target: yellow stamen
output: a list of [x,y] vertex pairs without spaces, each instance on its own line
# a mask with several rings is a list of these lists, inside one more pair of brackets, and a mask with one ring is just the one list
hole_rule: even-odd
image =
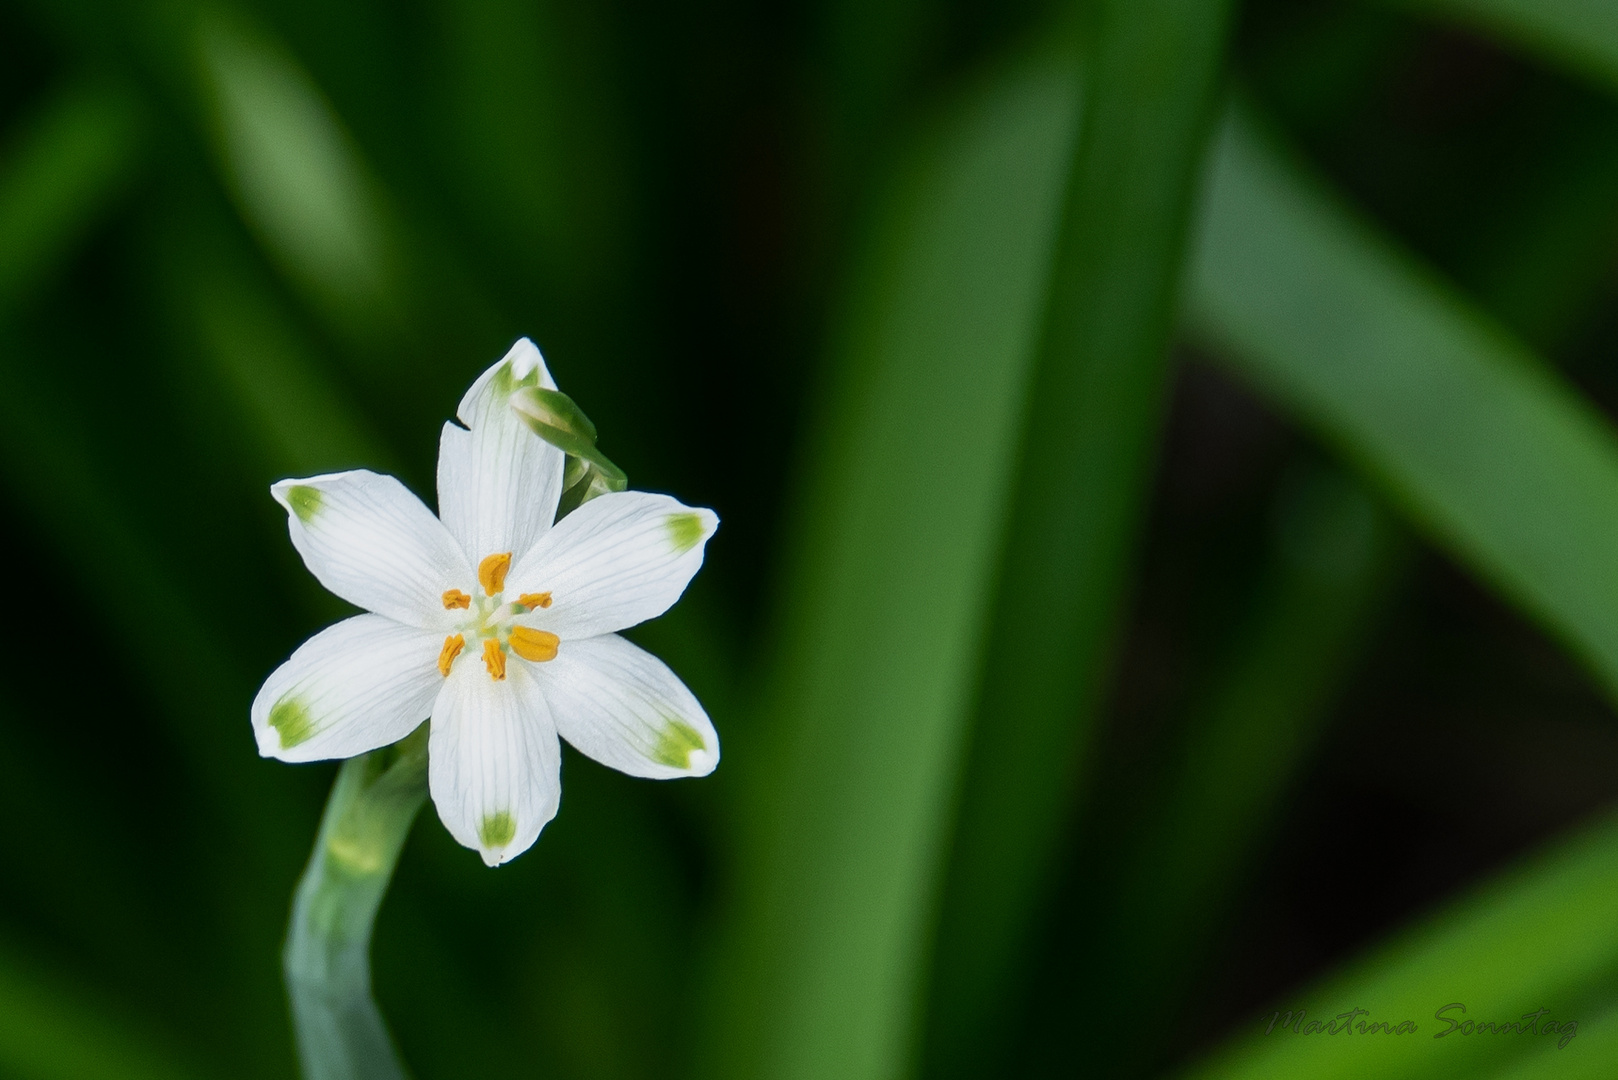
[[485,639],[483,649],[484,654],[483,658],[488,672],[493,680],[500,681],[506,679],[506,657],[499,645],[494,639]]
[[549,608],[552,603],[552,595],[549,591],[538,593],[526,593],[521,595],[517,601],[521,605],[530,608]]
[[471,596],[457,589],[446,590],[442,595],[444,609],[466,609],[470,607]]
[[450,672],[452,663],[464,648],[465,640],[462,635],[453,635],[446,638],[438,659],[437,665],[441,675],[447,677]]
[[512,651],[524,659],[536,662],[544,662],[554,659],[557,654],[559,642],[557,635],[546,631],[515,626],[510,632],[510,644]]
[[493,596],[502,591],[507,573],[510,569],[512,554],[508,552],[486,556],[480,563],[478,569],[478,577],[486,595]]

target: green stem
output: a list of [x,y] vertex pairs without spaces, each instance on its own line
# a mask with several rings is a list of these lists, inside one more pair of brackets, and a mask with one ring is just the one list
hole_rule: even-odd
[[403,1080],[406,1075],[371,993],[369,947],[376,914],[413,821],[427,795],[427,724],[399,743],[344,762],[328,800],[312,855],[295,895],[283,961],[299,1055],[306,1080]]

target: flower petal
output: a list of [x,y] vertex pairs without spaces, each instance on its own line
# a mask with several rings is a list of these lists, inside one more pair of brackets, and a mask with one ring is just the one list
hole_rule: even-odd
[[562,491],[565,454],[531,432],[508,406],[511,392],[519,387],[535,385],[556,389],[537,348],[525,337],[471,386],[456,412],[464,428],[448,422],[442,430],[438,471],[439,508],[443,521],[473,563],[491,554],[525,551],[551,526]]
[[272,485],[271,493],[288,510],[290,538],[311,571],[329,591],[363,608],[418,628],[440,628],[452,620],[442,605],[445,590],[469,587],[477,580],[455,540],[429,510],[395,478],[362,469],[301,479],[288,479]]
[[614,632],[662,614],[677,600],[703,561],[705,543],[718,527],[718,517],[709,509],[688,507],[669,496],[638,491],[601,495],[569,514],[522,556],[507,577],[506,594],[550,593],[552,604],[523,618],[525,623],[557,634],[566,641]]
[[719,739],[705,711],[689,689],[661,660],[615,634],[564,643],[555,659],[539,666],[536,674],[559,733],[578,750],[603,764],[632,775],[659,779],[707,775],[719,761]]
[[363,614],[335,623],[308,640],[264,682],[250,709],[260,754],[292,762],[351,757],[389,744],[406,736],[427,718],[443,680],[434,664],[442,643],[439,633],[409,627],[379,615]]
[[556,813],[560,796],[560,756],[558,740],[543,698],[524,662],[508,664],[505,679],[493,680],[480,656],[467,656],[457,662],[434,702],[429,744],[429,788],[442,822],[457,842],[480,852],[487,866],[499,865],[526,850]]

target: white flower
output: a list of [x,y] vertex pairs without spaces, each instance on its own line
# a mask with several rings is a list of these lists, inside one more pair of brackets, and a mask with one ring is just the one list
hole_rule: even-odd
[[718,516],[662,495],[629,491],[598,496],[552,526],[562,489],[565,454],[527,430],[508,405],[511,392],[526,385],[556,389],[537,349],[525,338],[471,387],[442,435],[438,468],[439,520],[395,478],[362,470],[278,482],[271,493],[288,510],[291,539],[310,570],[327,589],[369,612],[343,620],[312,637],[266,680],[250,710],[261,754],[292,762],[351,757],[400,740],[430,716],[429,789],[442,822],[455,838],[495,866],[526,850],[557,811],[560,794],[558,734],[595,760],[632,775],[657,778],[705,775],[719,762],[718,736],[699,702],[664,663],[614,633],[661,614],[677,600],[700,565]]

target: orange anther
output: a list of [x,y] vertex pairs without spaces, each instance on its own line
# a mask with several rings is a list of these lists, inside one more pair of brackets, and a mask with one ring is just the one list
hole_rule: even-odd
[[437,664],[440,674],[446,677],[449,675],[452,663],[464,647],[465,641],[463,635],[452,635],[446,638],[440,653]]
[[510,633],[510,644],[512,651],[524,659],[536,662],[544,662],[554,659],[557,654],[560,639],[554,633],[519,626],[512,629]]
[[492,638],[484,640],[483,653],[483,658],[490,677],[496,681],[504,680],[506,676],[506,656],[496,641]]
[[478,569],[478,578],[486,595],[493,596],[501,592],[511,564],[512,554],[508,552],[486,556],[480,563]]

